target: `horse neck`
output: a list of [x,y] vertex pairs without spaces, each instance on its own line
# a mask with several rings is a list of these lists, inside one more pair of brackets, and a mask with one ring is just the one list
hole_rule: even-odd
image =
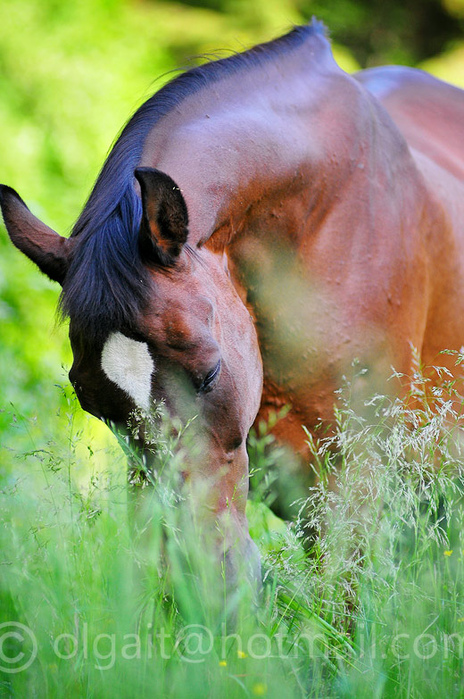
[[[415,165],[406,142],[384,109],[347,77],[338,81],[340,100],[331,89],[333,99],[330,105],[306,114],[307,141],[300,148],[301,159],[289,167],[276,182],[253,201],[241,217],[232,206],[232,214],[213,234],[207,244],[212,249],[224,249],[228,256],[232,277],[243,298],[245,289],[253,285],[254,267],[269,268],[269,274],[287,265],[289,270],[301,269],[302,277],[309,271],[316,278],[332,283],[335,277],[339,282],[345,275],[357,273],[362,277],[367,259],[372,264],[401,253],[407,239],[409,247],[420,246],[421,219],[425,200],[423,180]],[[266,170],[277,172],[272,164]]]
[[[235,93],[230,83],[237,83],[237,76],[187,99],[182,110],[166,117],[147,139],[141,164],[158,168],[171,176],[183,192],[189,213],[189,241],[192,246],[206,246],[215,251],[225,251],[234,263],[245,243],[267,240],[270,245],[283,244],[297,251],[324,234],[327,246],[342,231],[345,241],[356,235],[359,243],[369,242],[378,210],[387,226],[397,226],[396,203],[405,200],[404,191],[409,185],[404,172],[411,169],[411,181],[416,182],[406,144],[391,120],[360,84],[342,72],[335,64],[323,42],[315,52],[313,42],[309,42],[305,52],[288,57],[289,65],[270,65],[263,77],[263,71],[240,74],[240,84]],[[386,205],[382,185],[392,190],[389,200],[394,209],[385,213]]]
[[255,65],[245,62],[244,67],[185,98],[176,110],[170,112],[156,124],[145,141],[140,166],[154,167],[170,175],[180,188],[186,201],[189,214],[189,241],[192,246],[205,243],[212,238],[218,243],[227,226],[234,228],[239,226],[249,208],[276,188],[295,178],[295,173],[310,156],[311,140],[307,139],[307,115],[318,110],[321,96],[327,89],[326,76],[343,74],[333,60],[328,41],[322,35],[313,35],[295,49]]

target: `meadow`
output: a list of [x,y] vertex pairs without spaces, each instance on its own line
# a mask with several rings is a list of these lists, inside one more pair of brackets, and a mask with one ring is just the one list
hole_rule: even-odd
[[[458,410],[463,400],[458,382],[463,356],[456,354],[456,378],[441,371],[444,386],[431,394],[419,365],[411,383],[415,404],[378,395],[360,409],[347,382],[338,395],[335,434],[315,441],[308,436],[317,478],[310,493],[295,505],[301,516],[290,524],[271,514],[275,469],[284,468],[286,455],[262,424],[248,439],[253,486],[248,511],[251,532],[262,554],[264,581],[260,603],[254,604],[245,583],[231,595],[210,579],[211,564],[197,543],[189,509],[179,502],[168,482],[148,493],[145,526],[134,529],[130,523],[125,457],[117,438],[103,425],[82,412],[66,379],[71,361],[65,327],[54,321],[58,290],[13,248],[2,227],[0,236],[0,697],[399,697],[464,696],[463,664],[464,652],[463,432]],[[7,0],[0,33],[0,69],[1,181],[18,189],[33,211],[62,234],[71,228],[115,136],[133,110],[194,54],[208,54],[223,46],[236,50],[273,36],[302,18],[295,2],[240,2],[227,13],[192,4],[106,0],[66,3]],[[426,65],[450,81],[462,75],[462,48],[457,46]],[[336,46],[336,55],[346,70],[356,70],[356,61],[345,47]],[[175,462],[174,444],[167,442],[161,456],[168,463]],[[304,547],[303,518],[314,534]],[[234,624],[222,611],[233,610]]]
[[[1,695],[37,697],[192,697],[328,697],[401,697],[462,696],[464,639],[462,430],[451,406],[456,397],[454,380],[435,396],[432,405],[425,399],[425,382],[417,374],[414,391],[425,400],[411,412],[403,402],[376,396],[368,419],[350,409],[350,386],[341,392],[336,434],[311,443],[319,479],[300,510],[317,534],[305,551],[298,521],[288,525],[270,513],[270,463],[282,456],[265,429],[249,438],[253,477],[257,481],[248,509],[251,531],[262,553],[264,584],[260,603],[253,605],[245,582],[232,594],[212,585],[210,560],[198,545],[189,509],[166,484],[159,484],[148,495],[146,524],[135,529],[129,523],[124,455],[117,444],[101,453],[75,425],[76,404],[70,394],[68,409],[56,414],[53,435],[40,427],[37,421],[12,412],[8,417],[29,435],[31,450],[10,454],[17,467],[2,483],[1,500]],[[176,459],[168,444],[163,459]],[[234,610],[234,621],[224,614],[222,609]]]

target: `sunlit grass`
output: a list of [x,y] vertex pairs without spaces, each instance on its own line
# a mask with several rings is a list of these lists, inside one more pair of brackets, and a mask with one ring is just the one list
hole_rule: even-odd
[[[458,696],[463,691],[461,670],[464,647],[464,566],[461,428],[448,397],[458,398],[454,381],[433,397],[433,407],[426,399],[425,383],[418,380],[415,388],[425,400],[412,411],[405,402],[377,396],[363,415],[353,411],[347,399],[349,387],[340,395],[336,433],[312,444],[313,464],[320,477],[306,501],[300,503],[301,518],[318,535],[303,547],[304,533],[296,523],[287,524],[270,513],[264,501],[270,483],[261,480],[248,508],[251,531],[261,549],[265,582],[259,608],[254,607],[245,586],[236,592],[233,623],[224,613],[224,585],[212,586],[210,558],[199,546],[182,502],[155,489],[145,489],[147,517],[143,526],[129,522],[124,454],[116,445],[96,453],[75,423],[73,406],[56,417],[54,436],[34,434],[34,447],[26,453],[9,453],[16,467],[4,477],[1,494],[1,621],[28,627],[1,627],[1,695],[38,697],[191,696],[271,697],[370,696]],[[252,438],[253,470],[269,472],[273,440],[264,434]],[[37,656],[23,672],[15,672],[32,654]]]

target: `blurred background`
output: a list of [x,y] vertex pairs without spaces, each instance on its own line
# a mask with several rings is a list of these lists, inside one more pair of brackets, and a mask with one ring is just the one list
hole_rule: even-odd
[[[35,214],[63,235],[69,233],[115,137],[133,111],[173,75],[172,71],[187,68],[208,57],[222,57],[272,38],[315,15],[327,24],[339,63],[347,71],[384,63],[399,63],[423,67],[438,76],[464,88],[464,0],[305,0],[193,0],[181,2],[142,0],[0,0],[0,181],[17,189]],[[66,327],[55,324],[55,310],[59,289],[40,274],[32,264],[11,246],[4,228],[0,229],[0,464],[12,467],[19,452],[42,448],[45,439],[58,439],[66,416],[72,415],[97,442],[111,438],[95,420],[84,417],[76,407],[66,379],[71,360]]]

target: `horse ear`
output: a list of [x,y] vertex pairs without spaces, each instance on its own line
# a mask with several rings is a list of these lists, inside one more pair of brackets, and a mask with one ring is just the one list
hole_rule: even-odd
[[6,228],[13,244],[28,257],[46,274],[53,280],[62,284],[64,280],[69,264],[70,249],[72,245],[71,241],[59,235],[43,223],[32,214],[24,202],[14,189],[4,185],[0,185],[0,203]]
[[141,190],[143,212],[139,235],[139,248],[142,259],[148,263],[153,262],[162,266],[173,266],[187,240],[188,232],[188,216],[187,207],[183,196],[177,184],[167,174],[152,168],[144,167],[135,169],[135,176],[140,184]]

